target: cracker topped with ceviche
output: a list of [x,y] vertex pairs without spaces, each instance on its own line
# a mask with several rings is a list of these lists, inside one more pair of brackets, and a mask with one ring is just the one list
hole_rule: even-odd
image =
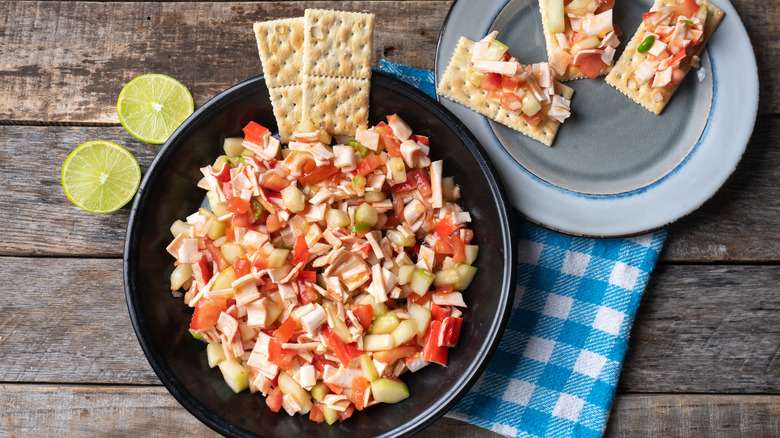
[[514,129],[551,147],[560,124],[570,116],[570,101],[574,90],[553,79],[553,71],[550,64],[545,62],[522,66],[510,53],[507,46],[496,39],[497,32],[492,32],[477,43],[461,36],[437,89],[438,94]]

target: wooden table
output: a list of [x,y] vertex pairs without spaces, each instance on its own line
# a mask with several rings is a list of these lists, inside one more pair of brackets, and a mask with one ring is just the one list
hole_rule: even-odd
[[[250,23],[261,20],[302,15],[305,7],[348,9],[376,13],[375,60],[385,59],[431,70],[439,31],[451,1],[265,2],[41,2],[4,0],[0,5],[0,188],[0,385],[0,436],[190,435],[209,436],[214,433],[183,409],[160,384],[139,347],[125,308],[121,260],[129,207],[108,215],[89,214],[76,208],[64,197],[59,180],[60,167],[67,154],[80,143],[97,138],[117,142],[133,152],[145,170],[160,147],[135,141],[119,126],[114,105],[122,85],[139,74],[157,71],[178,78],[191,89],[197,107],[227,87],[261,73]],[[678,435],[780,436],[780,189],[780,73],[780,9],[774,0],[736,0],[735,6],[747,28],[757,54],[761,86],[759,116],[744,159],[722,190],[700,210],[671,226],[667,243],[640,308],[608,428],[607,436]],[[419,436],[493,436],[490,432],[454,420],[442,419]]]

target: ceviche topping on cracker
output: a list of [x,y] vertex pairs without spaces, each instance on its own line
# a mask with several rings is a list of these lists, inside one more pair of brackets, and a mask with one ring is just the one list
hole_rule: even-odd
[[561,123],[570,116],[570,100],[574,91],[553,79],[553,71],[550,64],[545,62],[522,66],[509,52],[507,46],[496,39],[497,32],[493,32],[476,43],[464,37],[460,39],[437,90],[439,94],[550,146]]
[[174,238],[166,250],[176,259],[170,286],[194,310],[189,331],[206,343],[210,367],[218,366],[233,391],[249,390],[263,394],[270,410],[307,414],[312,421],[334,423],[376,403],[394,403],[411,396],[400,376],[407,371],[415,372],[433,362],[447,366],[449,349],[457,345],[466,304],[462,294],[475,276],[478,247],[472,244],[471,215],[458,204],[460,190],[446,174],[441,160],[432,161],[428,154],[437,142],[418,134],[396,113],[377,125],[359,129],[335,142],[330,134],[308,121],[300,122],[285,147],[265,127],[251,121],[243,128],[244,136],[224,139],[224,154],[200,170],[204,176],[197,185],[205,190],[210,209],[202,208],[170,227]]

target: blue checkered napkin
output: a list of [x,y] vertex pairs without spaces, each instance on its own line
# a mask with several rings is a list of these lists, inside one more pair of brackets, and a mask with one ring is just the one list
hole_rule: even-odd
[[[508,436],[535,437],[598,437],[602,435],[615,392],[632,324],[650,273],[656,262],[666,235],[665,230],[625,239],[591,239],[574,237],[548,230],[519,219],[518,282],[515,301],[507,328],[497,350],[482,377],[448,415]],[[416,85],[424,84],[433,96],[433,76],[430,72],[397,65],[382,60],[379,68]]]

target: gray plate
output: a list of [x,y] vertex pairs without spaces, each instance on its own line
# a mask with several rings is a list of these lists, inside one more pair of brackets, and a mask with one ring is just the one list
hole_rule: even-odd
[[[701,82],[694,73],[688,75],[661,117],[646,110],[607,84],[602,78],[574,80],[565,83],[575,90],[571,105],[572,116],[561,125],[553,147],[549,148],[501,124],[491,121],[491,128],[502,145],[519,164],[538,177],[563,189],[592,194],[614,194],[635,190],[657,181],[681,163],[697,142],[706,124],[712,100],[712,75],[705,75]],[[490,30],[498,30],[498,39],[510,46],[510,52],[523,64],[546,61],[547,57],[538,2],[534,0],[512,0],[507,3],[492,23]],[[651,7],[652,1],[641,0],[633,2],[616,2],[613,21],[622,29],[636,29],[641,21],[641,14]],[[633,32],[623,33],[616,61]],[[705,57],[703,65],[706,72],[710,69],[709,58]]]

